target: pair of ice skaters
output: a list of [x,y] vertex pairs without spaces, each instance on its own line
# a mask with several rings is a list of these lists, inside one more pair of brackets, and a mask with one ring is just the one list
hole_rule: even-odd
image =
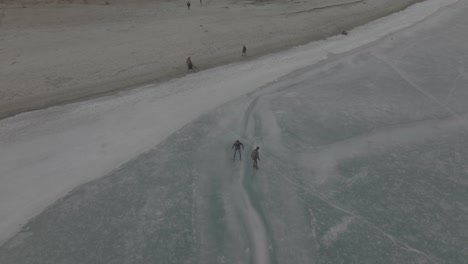
[[[241,148],[244,149],[243,143],[242,143],[238,140],[236,140],[232,147],[232,149],[235,149],[233,160],[235,160],[236,154],[237,153],[239,154],[239,158],[241,161]],[[259,153],[259,147],[257,147],[252,151],[251,156],[251,157],[254,163],[253,162],[253,167],[257,169],[258,169],[258,161],[260,160]]]

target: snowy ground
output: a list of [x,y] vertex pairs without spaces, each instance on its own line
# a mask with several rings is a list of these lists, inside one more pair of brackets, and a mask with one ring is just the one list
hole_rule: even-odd
[[194,62],[199,68],[203,69],[240,60],[242,44],[247,44],[249,58],[329,36],[399,10],[421,0],[374,0],[370,1],[348,0],[260,1],[204,0],[201,7],[198,0],[193,1],[192,10],[188,11],[184,0],[158,1],[144,0],[113,0],[111,5],[96,4],[105,1],[89,0],[87,5],[80,4],[42,5],[26,4],[26,9],[16,5],[1,5],[3,1],[20,3],[39,2],[72,2],[79,3],[87,1],[34,0],[14,1],[5,0],[0,2],[0,118],[24,111],[95,96],[106,92],[132,88],[154,81],[184,75],[186,71],[185,60],[187,56],[192,56]]
[[[148,87],[114,96],[20,115],[0,122],[0,181],[0,230],[3,237],[10,236],[16,225],[35,215],[58,197],[78,184],[102,175],[107,176],[81,186],[31,221],[19,234],[0,247],[0,263],[455,263],[463,263],[468,257],[468,205],[468,105],[468,71],[468,1],[464,0],[403,31],[398,30],[426,17],[451,1],[431,0],[356,30],[348,37],[341,36],[249,62],[226,66],[195,74],[155,87]],[[231,145],[237,137],[246,143],[243,162],[232,162]],[[247,156],[255,145],[261,146],[260,170],[254,171]],[[388,36],[375,42],[379,34]]]

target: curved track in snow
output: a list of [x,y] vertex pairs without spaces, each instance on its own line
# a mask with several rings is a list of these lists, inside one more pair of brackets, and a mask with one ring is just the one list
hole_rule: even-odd
[[[468,258],[466,251],[468,208],[468,158],[468,89],[468,81],[462,74],[468,64],[468,15],[468,1],[462,2],[413,27],[347,54],[333,56],[321,64],[301,68],[232,101],[220,105],[183,127],[156,146],[137,156],[106,176],[80,186],[32,220],[20,233],[0,247],[0,263],[30,264],[55,263],[259,263],[387,263],[461,263]],[[219,90],[215,89],[181,91],[187,98],[173,97],[162,106],[150,109],[162,110],[170,104],[181,105],[188,99],[213,99]],[[237,138],[244,143],[243,161],[233,161],[232,144]],[[254,170],[249,155],[255,146],[260,146],[260,170]],[[188,118],[179,108],[170,108],[174,116]],[[138,111],[147,122],[154,112]],[[111,115],[109,122],[122,122],[121,116]],[[234,89],[237,83],[232,80],[224,84]],[[137,124],[130,114],[126,122]],[[127,110],[140,107],[130,103]],[[249,76],[247,84],[259,76]],[[149,136],[149,131],[136,135]]]

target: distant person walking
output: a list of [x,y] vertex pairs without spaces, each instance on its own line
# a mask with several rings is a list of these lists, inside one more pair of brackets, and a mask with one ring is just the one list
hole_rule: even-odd
[[236,154],[238,151],[239,155],[239,160],[241,160],[241,147],[243,151],[244,148],[243,143],[242,143],[238,140],[236,140],[232,147],[232,149],[234,148],[235,150],[233,160],[235,160]]
[[191,1],[187,1],[187,6],[189,11],[190,9],[191,3],[189,2]]
[[200,5],[202,5],[202,0],[200,0]]
[[190,55],[186,60],[187,68],[188,66],[188,71],[192,71],[193,69],[194,68],[195,68],[193,64]]
[[259,152],[259,147],[255,147],[257,148],[253,150],[251,154],[251,157],[254,162],[253,167],[257,169],[258,169],[258,161],[260,161]]
[[246,56],[246,53],[247,49],[245,45],[243,45],[242,52],[242,56]]

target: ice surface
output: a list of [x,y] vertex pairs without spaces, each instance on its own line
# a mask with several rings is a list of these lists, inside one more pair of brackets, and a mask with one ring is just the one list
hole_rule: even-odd
[[71,104],[23,114],[0,121],[0,233],[0,243],[14,234],[29,220],[55,201],[80,184],[106,175],[138,155],[151,149],[179,129],[204,113],[243,94],[253,91],[270,83],[293,71],[306,67],[325,59],[372,42],[423,19],[443,6],[456,1],[432,0],[411,7],[404,11],[379,20],[354,30],[350,36],[337,36],[327,40],[295,48],[289,51],[264,57],[248,63],[240,63],[201,72],[160,85],[153,85],[129,92],[81,103]]
[[[24,230],[0,248],[0,263],[300,263],[465,263],[468,258],[468,107],[468,45],[468,1],[461,2],[408,29],[388,36],[372,45],[332,57],[316,65],[303,67],[264,86],[260,80],[254,86],[263,85],[260,89],[217,107],[176,132],[157,146],[136,157],[105,177],[84,184],[31,221]],[[231,146],[236,138],[245,143],[244,160],[233,162]],[[261,159],[258,172],[253,169],[248,153],[256,146],[260,146]]]

